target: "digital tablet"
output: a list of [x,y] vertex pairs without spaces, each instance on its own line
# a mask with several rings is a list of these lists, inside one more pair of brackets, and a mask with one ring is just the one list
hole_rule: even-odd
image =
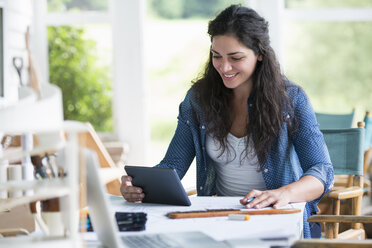
[[142,202],[147,203],[156,203],[173,205],[190,206],[191,203],[182,185],[177,173],[174,169],[166,168],[135,166],[126,165],[124,168],[127,174],[133,178],[132,183],[135,186],[142,187],[145,196]]

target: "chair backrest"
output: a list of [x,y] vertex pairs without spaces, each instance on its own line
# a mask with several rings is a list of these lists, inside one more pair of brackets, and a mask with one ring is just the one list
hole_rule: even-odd
[[347,128],[351,128],[352,126],[354,115],[354,111],[348,114],[331,114],[319,113],[315,113],[316,115],[317,120],[321,129],[330,129]]
[[364,119],[365,127],[365,142],[364,146],[365,150],[367,150],[372,147],[372,118],[367,111]]
[[363,175],[363,159],[364,149],[363,145],[364,141],[364,128],[348,128],[346,129],[321,129],[325,140],[334,169],[335,175]]

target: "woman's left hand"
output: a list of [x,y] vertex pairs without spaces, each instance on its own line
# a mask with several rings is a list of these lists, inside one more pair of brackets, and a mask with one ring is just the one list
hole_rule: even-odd
[[[263,208],[272,205],[274,209],[275,208],[279,208],[288,204],[290,201],[289,193],[284,189],[282,188],[278,188],[280,189],[262,191],[258,190],[252,190],[242,199],[240,201],[241,204],[246,205],[246,208]],[[248,198],[249,199],[253,197],[254,198],[252,201],[248,202]]]

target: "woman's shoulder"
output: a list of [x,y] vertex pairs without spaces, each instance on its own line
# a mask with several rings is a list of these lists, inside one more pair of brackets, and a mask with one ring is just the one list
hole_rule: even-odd
[[181,104],[183,109],[186,110],[191,110],[195,112],[197,112],[201,111],[200,96],[200,94],[197,88],[194,85],[190,87],[190,88],[186,93],[185,97],[182,102]]
[[307,99],[307,96],[305,92],[302,87],[295,83],[287,79],[286,79],[285,83],[286,87],[286,90],[289,97],[292,101],[303,100]]
[[200,92],[196,86],[195,84],[190,87],[190,88],[186,93],[186,95],[183,101],[185,103],[189,103],[191,107],[192,106],[199,106],[200,104]]

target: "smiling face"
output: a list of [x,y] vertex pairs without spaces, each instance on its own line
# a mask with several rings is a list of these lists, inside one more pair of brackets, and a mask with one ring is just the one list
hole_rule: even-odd
[[235,89],[240,88],[240,86],[252,86],[252,76],[256,66],[257,61],[262,59],[261,57],[255,54],[252,49],[250,49],[240,42],[234,36],[226,35],[218,35],[213,37],[212,42],[212,46],[211,50],[212,54],[212,62],[215,69],[217,70],[221,77],[226,88]]

